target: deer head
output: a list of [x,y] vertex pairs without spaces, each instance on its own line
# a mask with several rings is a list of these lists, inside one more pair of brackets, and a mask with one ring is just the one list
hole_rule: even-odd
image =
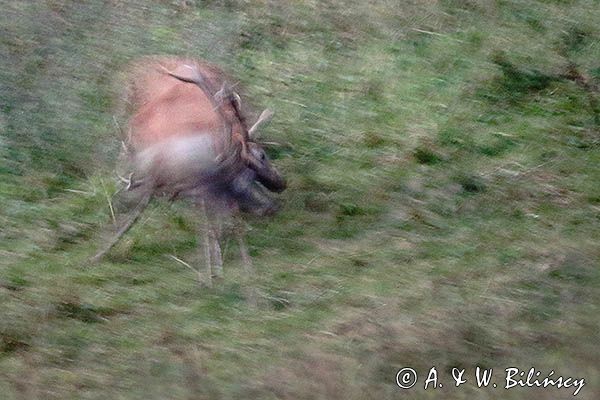
[[248,139],[246,147],[246,153],[242,155],[248,167],[256,173],[256,180],[272,192],[281,192],[286,189],[287,184],[285,180],[278,171],[271,163],[263,147],[256,142],[258,135],[258,127],[262,124],[266,123],[273,115],[272,111],[266,109],[261,114],[258,119],[248,131]]

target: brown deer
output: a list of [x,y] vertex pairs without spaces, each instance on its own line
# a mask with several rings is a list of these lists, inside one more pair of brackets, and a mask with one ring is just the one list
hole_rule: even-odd
[[[104,249],[95,255],[94,260],[102,258],[132,226],[154,196],[163,195],[171,199],[190,198],[202,209],[209,226],[204,230],[205,255],[209,275],[222,276],[222,259],[219,241],[221,235],[220,220],[227,215],[241,211],[263,216],[271,214],[277,210],[276,203],[262,187],[274,192],[282,192],[286,187],[285,179],[271,164],[264,150],[256,140],[259,126],[269,120],[273,113],[266,109],[250,128],[241,107],[241,97],[233,91],[229,79],[221,69],[203,61],[190,59],[153,57],[141,59],[132,66],[127,97],[127,110],[130,116],[125,147],[131,171],[127,189],[141,192],[141,199],[131,215]],[[237,235],[243,260],[248,268],[250,261],[241,235]]]

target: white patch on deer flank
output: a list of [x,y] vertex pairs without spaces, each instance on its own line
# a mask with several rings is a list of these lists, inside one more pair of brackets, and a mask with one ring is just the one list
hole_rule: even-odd
[[214,137],[207,133],[183,137],[167,139],[140,152],[136,158],[136,169],[141,176],[151,176],[158,183],[174,186],[193,181],[197,181],[214,172],[217,167],[216,159],[218,154],[215,148]]

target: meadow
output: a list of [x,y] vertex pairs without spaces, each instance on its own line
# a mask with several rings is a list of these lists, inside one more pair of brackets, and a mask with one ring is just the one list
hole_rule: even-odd
[[[22,1],[0,0],[0,398],[5,399],[544,399],[573,398],[574,388],[500,388],[502,370],[512,367],[586,379],[577,399],[600,399],[600,0],[354,0],[70,1],[64,0]],[[154,201],[140,221],[98,266],[89,263],[112,219],[109,205],[120,185],[114,171],[120,147],[119,127],[125,123],[120,100],[125,66],[137,57],[154,54],[196,56],[218,64],[239,80],[245,100],[256,112],[269,106],[276,113],[263,138],[279,143],[267,152],[289,181],[280,212],[270,219],[247,217],[248,244],[257,274],[247,279],[234,240],[225,245],[225,278],[211,288],[199,287],[195,274],[171,256],[197,266],[203,263],[197,232],[202,225],[190,204]],[[472,373],[477,366],[494,369],[499,388],[477,388]],[[408,366],[420,373],[416,387],[402,391],[395,382],[396,371]],[[425,375],[435,365],[443,388],[423,390]],[[451,369],[465,369],[470,382],[454,388]],[[256,304],[248,301],[248,287],[257,293]]]

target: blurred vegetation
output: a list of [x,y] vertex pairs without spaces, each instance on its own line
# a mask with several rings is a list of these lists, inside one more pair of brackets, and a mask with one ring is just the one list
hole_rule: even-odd
[[[498,371],[513,366],[587,379],[578,398],[599,399],[600,209],[600,1],[591,0],[294,1],[235,0],[142,2],[45,0],[36,2],[0,1],[0,390],[2,398],[297,399],[430,398],[568,398],[573,392],[565,389],[478,389],[473,385],[429,391],[401,392],[393,381],[397,369],[410,365],[418,370],[485,367]],[[193,273],[167,255],[199,265],[196,213],[185,204],[155,203],[105,262],[92,268],[87,261],[100,244],[99,232],[110,223],[108,202],[118,187],[113,171],[119,147],[119,98],[123,67],[135,57],[150,54],[190,55],[217,62],[239,79],[255,109],[268,106],[277,113],[264,135],[285,145],[269,150],[290,181],[281,214],[266,221],[249,219],[249,244],[258,274],[246,283],[234,243],[226,246],[225,280],[213,289],[199,289]],[[259,293],[256,307],[246,300],[249,285]]]

